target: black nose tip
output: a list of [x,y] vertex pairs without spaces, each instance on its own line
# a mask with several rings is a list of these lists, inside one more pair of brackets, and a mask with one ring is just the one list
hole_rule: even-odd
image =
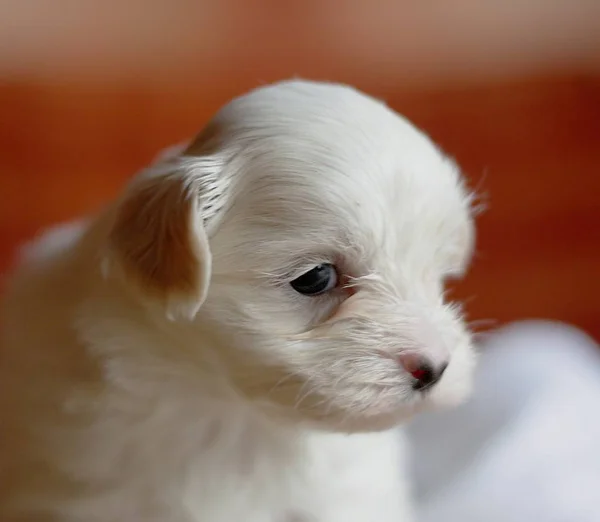
[[424,391],[434,386],[441,378],[448,365],[444,364],[436,369],[432,366],[428,364],[423,364],[411,373],[414,379],[413,385],[413,389],[419,391]]

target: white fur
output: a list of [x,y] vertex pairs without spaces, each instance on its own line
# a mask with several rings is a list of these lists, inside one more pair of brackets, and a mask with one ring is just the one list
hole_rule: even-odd
[[[455,166],[421,132],[382,104],[345,86],[296,81],[261,88],[231,102],[212,120],[215,131],[200,154],[173,149],[136,177],[121,199],[89,223],[59,232],[35,246],[12,280],[4,306],[0,378],[0,422],[3,432],[0,448],[0,517],[2,521],[126,522],[378,522],[411,520],[411,509],[403,474],[403,442],[396,426],[421,408],[459,401],[468,391],[473,359],[469,335],[455,307],[443,302],[443,279],[463,273],[474,242],[469,199]],[[135,277],[136,263],[158,244],[149,274],[184,261],[185,256],[159,249],[166,235],[180,232],[188,258],[198,261],[190,272],[189,289]],[[430,394],[413,391],[410,376],[397,364],[398,356],[406,352],[451,360],[447,372]],[[317,298],[296,294],[288,282],[322,262],[336,263],[349,284]],[[119,230],[119,211],[146,186],[157,192],[148,199],[147,217],[128,235]],[[190,204],[192,218],[175,218],[181,206]],[[170,184],[179,182],[180,200],[172,204]]]

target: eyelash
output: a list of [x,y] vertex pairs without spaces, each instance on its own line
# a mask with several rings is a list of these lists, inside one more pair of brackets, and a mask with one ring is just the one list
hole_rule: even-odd
[[288,283],[299,277],[319,265],[324,264],[330,264],[334,266],[340,274],[344,273],[340,270],[338,262],[337,264],[331,256],[313,256],[305,258],[299,263],[296,264],[287,271],[286,279]]

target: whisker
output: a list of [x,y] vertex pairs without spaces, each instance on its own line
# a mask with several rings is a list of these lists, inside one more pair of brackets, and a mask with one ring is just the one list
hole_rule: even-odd
[[285,375],[274,384],[267,394],[267,396],[270,396],[273,392],[284,384],[292,378],[298,375],[294,372],[289,372]]
[[468,321],[467,324],[468,327],[473,330],[485,329],[489,329],[495,327],[500,323],[496,320],[492,319],[479,319],[477,320]]
[[312,378],[308,378],[303,384],[298,391],[296,396],[296,400],[293,409],[299,409],[299,408],[303,401],[313,393],[314,389],[311,384]]

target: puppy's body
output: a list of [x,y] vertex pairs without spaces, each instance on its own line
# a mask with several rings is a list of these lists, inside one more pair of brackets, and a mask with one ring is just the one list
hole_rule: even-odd
[[[472,243],[468,200],[456,171],[424,136],[377,102],[344,87],[292,82],[258,90],[226,107],[185,153],[171,152],[140,174],[116,203],[91,221],[57,230],[28,250],[23,265],[11,282],[4,308],[0,375],[2,442],[0,446],[0,518],[4,521],[293,522],[353,522],[410,520],[410,507],[402,477],[403,447],[397,424],[426,405],[459,400],[468,388],[472,357],[468,335],[454,309],[443,303],[441,285],[445,275],[464,270]],[[335,266],[340,281],[322,294],[301,295],[289,284],[316,266]],[[438,384],[426,393],[417,390],[411,365],[416,358],[446,370]]]

